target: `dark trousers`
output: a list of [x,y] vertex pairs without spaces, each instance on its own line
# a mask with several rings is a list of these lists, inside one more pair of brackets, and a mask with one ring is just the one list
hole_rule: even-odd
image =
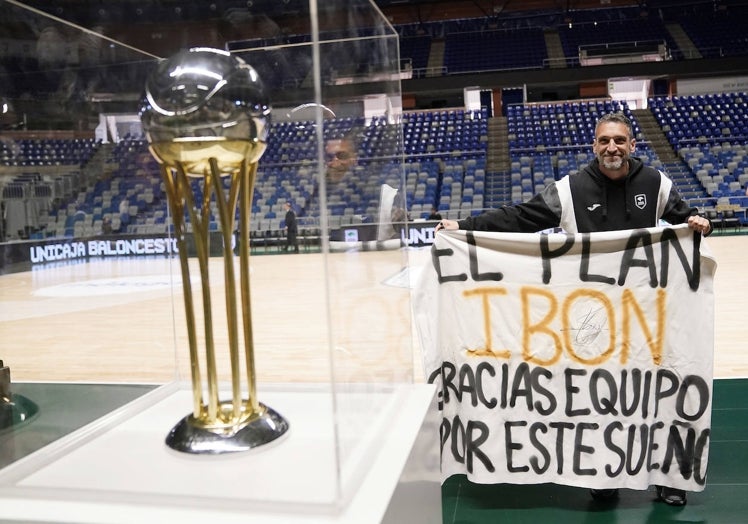
[[297,235],[296,231],[288,231],[287,234],[286,245],[285,249],[288,250],[293,246],[294,252],[299,253],[299,249]]

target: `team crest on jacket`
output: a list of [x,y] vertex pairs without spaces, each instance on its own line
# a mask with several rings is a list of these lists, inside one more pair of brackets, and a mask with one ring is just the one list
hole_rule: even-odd
[[645,208],[647,203],[645,194],[637,194],[639,195],[635,195],[634,200],[635,200],[635,204],[639,209],[643,209]]

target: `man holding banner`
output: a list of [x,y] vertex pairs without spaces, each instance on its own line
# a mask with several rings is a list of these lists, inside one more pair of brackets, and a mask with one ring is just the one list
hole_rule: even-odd
[[671,224],[688,223],[690,228],[705,235],[711,233],[711,224],[708,219],[698,216],[698,210],[689,206],[680,196],[672,182],[664,174],[644,165],[640,160],[631,156],[635,149],[635,140],[631,123],[621,112],[602,116],[597,124],[593,146],[596,159],[579,174],[566,177],[548,186],[526,203],[504,207],[458,221],[444,220],[434,229],[515,232],[535,232],[560,226],[568,233],[579,233],[631,229],[656,226],[660,218]]
[[[526,203],[503,207],[457,221],[441,220],[435,231],[465,230],[464,234],[439,235],[432,251],[433,272],[423,277],[416,299],[418,327],[427,352],[425,359],[430,380],[440,382],[440,406],[444,415],[441,431],[443,472],[466,473],[478,482],[555,482],[592,488],[593,498],[611,499],[621,487],[646,489],[651,480],[661,501],[678,506],[686,504],[686,490],[704,489],[710,423],[713,332],[692,323],[675,329],[686,307],[709,312],[713,260],[704,262],[699,252],[700,236],[711,234],[712,224],[682,199],[669,177],[631,156],[636,144],[630,120],[620,112],[603,116],[597,123],[593,148],[596,158],[587,168],[550,185]],[[471,232],[532,233],[560,227],[566,235],[482,235]],[[656,228],[661,221],[684,227]]]

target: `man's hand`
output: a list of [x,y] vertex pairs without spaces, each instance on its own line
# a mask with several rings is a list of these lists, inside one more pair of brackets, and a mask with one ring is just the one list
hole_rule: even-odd
[[711,225],[709,220],[703,217],[697,215],[689,216],[687,223],[689,227],[693,230],[697,231],[705,235],[711,231]]
[[446,230],[458,230],[459,228],[458,222],[453,220],[442,220],[435,226],[435,233],[443,229]]

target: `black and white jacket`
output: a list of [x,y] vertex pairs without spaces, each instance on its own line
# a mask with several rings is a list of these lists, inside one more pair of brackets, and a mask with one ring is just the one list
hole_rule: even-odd
[[629,162],[629,174],[621,180],[611,180],[599,170],[599,163],[596,158],[581,172],[567,176],[544,189],[527,202],[488,211],[480,215],[458,221],[460,229],[505,232],[534,232],[560,227],[567,233],[581,233],[643,228],[657,226],[660,218],[673,225],[686,222],[689,216],[698,214],[698,210],[688,205],[682,198],[672,182],[664,173],[644,165],[638,158],[630,157]]

